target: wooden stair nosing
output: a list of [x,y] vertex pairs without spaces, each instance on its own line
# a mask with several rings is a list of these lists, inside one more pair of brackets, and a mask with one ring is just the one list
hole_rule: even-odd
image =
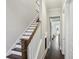
[[21,43],[16,43],[16,45],[21,45]]
[[16,51],[21,52],[21,48],[15,48],[11,50]]
[[21,56],[13,54],[11,54],[7,56],[7,58],[14,59],[21,59]]

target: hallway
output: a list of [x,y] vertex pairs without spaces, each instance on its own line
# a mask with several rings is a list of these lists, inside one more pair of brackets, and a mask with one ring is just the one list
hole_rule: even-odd
[[52,43],[50,48],[47,53],[45,57],[45,59],[64,59],[64,57],[61,53],[59,49],[59,44],[58,40],[59,42],[58,37],[57,35],[53,41],[52,39]]

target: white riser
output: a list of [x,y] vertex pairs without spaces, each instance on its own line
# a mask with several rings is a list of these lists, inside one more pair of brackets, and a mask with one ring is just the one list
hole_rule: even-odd
[[31,36],[22,36],[22,38],[27,39],[31,38],[29,37]]
[[35,31],[33,29],[31,30],[26,30],[29,31],[33,31],[31,32]]
[[21,45],[16,45],[16,48],[21,48]]
[[11,51],[12,54],[18,55],[22,56],[22,52],[15,51]]
[[30,33],[23,33],[26,35],[31,35],[33,33],[28,32]]

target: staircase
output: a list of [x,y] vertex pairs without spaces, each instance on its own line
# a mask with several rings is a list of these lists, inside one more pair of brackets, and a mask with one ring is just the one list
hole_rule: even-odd
[[[15,43],[14,48],[10,49],[10,53],[8,54],[6,58],[9,59],[31,59],[33,58],[28,58],[27,54],[28,52],[27,53],[28,48],[27,48],[32,39],[35,34],[36,31],[38,27],[40,22],[39,21],[39,16],[38,18],[39,14],[40,9],[39,11],[40,5],[40,0],[36,0],[35,5],[35,12],[37,12],[38,16],[36,16],[36,19],[34,19],[30,26],[26,29],[22,35],[22,37],[18,40],[19,41]],[[32,53],[31,52],[31,54],[32,54]]]
[[[27,57],[27,52],[26,53],[25,53],[23,49],[24,49],[28,47],[28,46],[32,39],[37,29],[40,22],[39,23],[39,18],[38,20],[34,20],[32,24],[26,29],[28,30],[24,30],[26,31],[22,34],[21,40],[20,38],[19,43],[18,41],[13,49],[11,49],[11,53],[7,56],[7,59],[26,59]],[[28,41],[25,43],[23,42]],[[28,50],[26,49],[26,51]],[[27,42],[28,42],[28,43],[27,44]],[[26,57],[25,58],[25,56],[26,56]]]

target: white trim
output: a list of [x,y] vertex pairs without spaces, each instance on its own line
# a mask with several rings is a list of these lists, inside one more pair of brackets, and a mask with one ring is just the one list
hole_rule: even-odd
[[[41,45],[42,43],[42,39],[41,39],[38,47],[36,55],[34,59],[37,59],[39,54]],[[46,48],[46,49],[40,58],[40,59],[44,59],[48,50],[48,48]]]
[[49,47],[50,49],[51,44],[49,41],[48,49]]
[[45,59],[46,54],[48,50],[48,49],[47,47],[42,56],[42,59]]
[[40,40],[37,51],[36,55],[34,59],[37,59],[40,49],[42,43],[42,39],[40,39]]

